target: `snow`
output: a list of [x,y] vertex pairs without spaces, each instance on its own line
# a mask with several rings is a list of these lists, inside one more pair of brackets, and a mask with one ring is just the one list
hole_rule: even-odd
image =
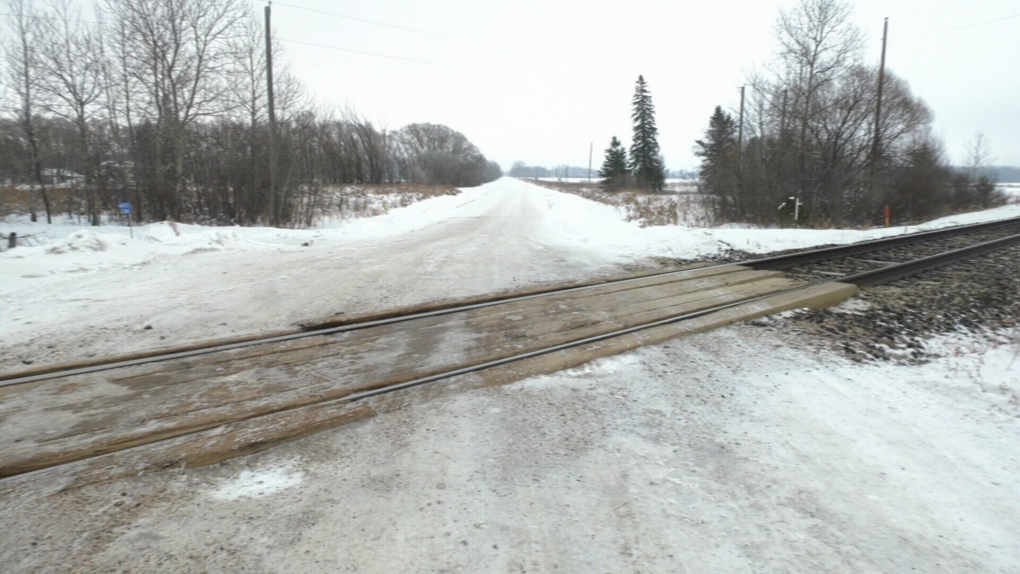
[[208,491],[208,495],[211,499],[219,501],[232,501],[268,497],[301,484],[304,473],[294,470],[292,461],[279,464],[254,470],[244,470],[236,476],[223,481],[216,487]]
[[[0,546],[0,561],[25,571],[45,571],[86,559],[86,569],[157,571],[474,571],[482,564],[492,571],[1016,571],[1020,550],[1020,334],[1002,332],[1000,341],[954,333],[926,343],[942,356],[925,365],[858,364],[814,348],[811,341],[769,328],[744,325],[675,341],[502,387],[448,394],[358,423],[209,468],[173,470],[48,496],[20,493],[0,501],[0,515],[9,535]],[[1017,205],[897,229],[835,230],[645,228],[626,222],[613,207],[507,178],[457,195],[434,198],[376,217],[335,222],[314,229],[218,228],[162,223],[134,228],[0,222],[0,232],[35,234],[36,244],[0,254],[0,370],[11,370],[27,360],[44,362],[283,327],[292,322],[618,272],[622,266],[652,256],[697,258],[733,247],[758,252],[871,239],[899,233],[1020,215]],[[846,303],[842,312],[861,311],[860,303]],[[125,497],[138,504],[112,506]],[[26,490],[51,488],[36,481]]]
[[[977,391],[973,375],[982,368],[999,369],[1000,381],[1016,391],[1019,366],[1008,367],[1009,344],[993,349],[957,348],[964,340],[944,341],[950,355],[927,366],[861,365],[811,350],[811,342],[761,327],[737,326],[604,359],[579,368],[499,387],[450,394],[352,425],[219,466],[133,480],[130,496],[147,502],[135,513],[115,517],[113,535],[86,557],[97,571],[125,564],[147,571],[475,571],[481,563],[490,571],[643,572],[1012,572],[1020,561],[1020,418],[998,409],[999,399]],[[24,508],[34,504],[22,496],[10,509],[12,538],[26,530],[44,532],[57,560],[81,535],[77,514]],[[123,482],[48,498],[63,504],[103,498],[127,488]],[[254,496],[246,485],[270,485]]]
[[87,227],[65,221],[52,225],[17,220],[0,222],[0,232],[28,236],[30,245],[0,253],[0,370],[11,370],[22,362],[42,363],[279,329],[298,323],[447,299],[480,295],[541,283],[558,282],[619,273],[622,266],[653,257],[699,259],[732,247],[754,253],[864,240],[895,234],[1020,215],[1020,204],[939,219],[919,226],[864,230],[820,230],[732,228],[712,229],[672,226],[644,227],[625,221],[614,207],[507,178],[451,196],[435,197],[374,217],[337,221],[312,229],[209,227],[162,222],[138,227],[115,226]]
[[[554,176],[548,177],[542,177],[536,178],[540,181],[555,182],[581,183],[598,183],[601,179],[597,174],[597,169],[594,171],[590,182],[587,177],[558,177]],[[665,181],[666,184],[678,184],[693,185],[697,184],[697,180],[677,178],[667,178]],[[529,180],[534,178],[526,177],[521,179]]]
[[997,188],[1003,192],[1010,201],[1015,202],[1020,202],[1020,183],[1004,183],[998,185]]

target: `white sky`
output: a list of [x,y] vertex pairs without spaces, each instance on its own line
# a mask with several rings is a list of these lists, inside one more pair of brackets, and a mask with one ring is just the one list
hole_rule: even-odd
[[[523,0],[492,2],[485,0],[291,0],[273,5],[273,22],[278,38],[428,61],[436,64],[389,59],[285,42],[285,60],[321,104],[350,105],[381,126],[395,129],[412,122],[443,123],[463,133],[506,170],[516,159],[539,165],[587,165],[589,141],[595,144],[595,165],[613,134],[630,141],[630,100],[637,75],[645,75],[656,107],[661,146],[669,169],[689,169],[698,165],[691,146],[701,135],[715,104],[736,108],[745,74],[771,57],[776,45],[771,32],[781,7],[794,5],[796,0],[697,1],[667,0]],[[868,57],[878,63],[883,16],[891,18],[887,67],[907,80],[936,113],[935,127],[954,162],[963,161],[965,144],[980,131],[986,135],[997,163],[1020,165],[1020,0],[861,0],[854,3],[854,20],[867,36]],[[429,32],[422,34],[296,9],[292,5]],[[266,2],[251,0],[259,12]],[[1004,20],[955,30],[999,18]]]

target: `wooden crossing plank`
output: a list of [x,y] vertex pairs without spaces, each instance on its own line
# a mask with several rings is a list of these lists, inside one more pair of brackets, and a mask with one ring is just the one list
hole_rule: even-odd
[[388,325],[382,325],[355,332],[316,337],[176,361],[9,387],[0,396],[0,477],[213,430],[223,425],[304,409],[363,390],[414,379],[676,315],[785,290],[798,284],[773,272],[728,268],[723,274],[702,268],[668,282],[657,276],[620,289],[611,286]]

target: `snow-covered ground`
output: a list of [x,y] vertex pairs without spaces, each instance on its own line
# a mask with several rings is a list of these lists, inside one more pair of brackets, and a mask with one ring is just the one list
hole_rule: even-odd
[[[589,178],[585,177],[559,177],[554,176],[550,177],[539,177],[538,180],[551,182],[556,181],[574,183],[589,183]],[[668,178],[664,181],[668,184],[676,184],[693,185],[697,183],[698,180],[674,178]],[[590,182],[597,183],[601,179],[597,174],[598,169],[593,169],[593,174]],[[532,179],[530,178],[522,178],[525,179]]]
[[[896,572],[1016,572],[1020,554],[1020,334],[1000,345],[951,335],[929,344],[944,356],[926,365],[857,364],[819,350],[797,335],[743,325],[646,348],[576,369],[500,387],[453,394],[212,468],[158,473],[51,495],[39,480],[0,503],[0,561],[16,571],[43,571],[75,565],[86,570],[308,572],[399,571]],[[657,256],[696,258],[731,247],[756,252],[856,241],[915,230],[1020,215],[1017,205],[906,228],[854,231],[646,228],[627,222],[611,207],[508,178],[458,195],[433,199],[378,216],[305,231],[156,224],[130,230],[0,222],[0,233],[36,234],[39,245],[0,253],[0,370],[16,369],[22,360],[48,361],[285,326],[293,322],[616,272],[622,265]]]
[[9,371],[27,361],[42,363],[278,329],[299,323],[445,299],[479,295],[540,283],[573,280],[619,272],[622,265],[653,257],[700,258],[731,248],[759,252],[856,241],[917,230],[1020,215],[1020,205],[941,219],[921,226],[871,230],[715,229],[663,226],[647,228],[623,220],[615,208],[506,177],[487,185],[424,201],[376,217],[348,220],[309,230],[201,226],[161,223],[135,228],[108,226],[95,228],[14,221],[0,222],[0,233],[16,232],[34,245],[0,252],[0,371]]
[[997,185],[997,188],[1005,194],[1010,201],[1015,202],[1020,202],[1020,183],[1005,183]]
[[[1020,562],[1020,419],[1017,348],[955,349],[948,358],[920,367],[860,366],[830,357],[816,357],[749,326],[662,345],[501,389],[467,393],[311,441],[307,445],[252,461],[246,469],[223,468],[178,482],[172,492],[186,496],[180,511],[148,518],[129,536],[136,541],[169,528],[197,532],[213,503],[212,514],[257,516],[250,536],[279,540],[278,524],[299,525],[288,544],[266,549],[259,561],[262,568],[331,571],[806,572],[1012,572]],[[280,484],[281,467],[292,487],[232,504],[215,502],[226,491],[244,490],[253,473],[265,473],[267,484]],[[235,534],[213,534],[215,543],[230,545],[240,542]],[[144,548],[120,545],[114,556],[129,557]],[[228,532],[229,517],[212,526],[213,532]]]
[[53,571],[72,563],[83,571],[358,572],[1015,572],[1020,559],[1020,404],[1018,346],[980,347],[948,337],[941,344],[948,356],[924,366],[862,365],[810,351],[811,343],[774,330],[744,325],[654,346],[578,368],[509,385],[452,394],[215,467],[163,472],[51,495],[58,487],[37,481],[0,503],[5,528],[0,557],[15,572]]
[[[673,178],[666,178],[664,192],[682,192],[687,193],[696,192],[698,184],[697,180]],[[597,169],[590,180],[586,177],[546,177],[534,178],[540,181],[551,182],[557,182],[577,184],[590,184],[596,188],[601,180],[597,175]],[[533,178],[521,178],[527,180]]]

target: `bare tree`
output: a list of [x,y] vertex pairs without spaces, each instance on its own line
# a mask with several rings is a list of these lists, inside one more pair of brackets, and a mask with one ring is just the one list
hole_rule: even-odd
[[20,182],[30,182],[34,196],[52,167],[55,174],[77,171],[85,175],[85,194],[69,196],[67,211],[87,212],[93,225],[119,200],[131,199],[136,220],[175,218],[209,222],[310,224],[324,205],[330,185],[406,181],[475,185],[499,176],[499,169],[461,134],[444,126],[416,125],[393,132],[374,124],[350,108],[336,115],[312,107],[304,90],[279,57],[276,88],[279,185],[275,213],[269,214],[266,155],[268,142],[264,39],[261,21],[239,0],[104,0],[93,27],[80,19],[75,0],[47,0],[50,11],[40,17],[30,14],[30,0],[7,0],[13,20],[11,40],[5,46],[8,79],[17,98],[14,113],[0,119],[0,174]]
[[27,146],[27,158],[30,186],[30,217],[33,222],[37,220],[35,193],[37,185],[42,196],[48,223],[52,223],[51,205],[42,178],[42,163],[40,146],[35,119],[35,107],[38,103],[38,56],[36,48],[40,37],[40,19],[32,14],[30,2],[23,0],[8,0],[7,7],[11,14],[14,37],[3,46],[10,86],[17,99],[15,113],[18,118],[18,123]]
[[982,132],[978,132],[966,145],[967,158],[967,162],[966,166],[970,173],[972,178],[976,179],[984,168],[994,161],[991,154],[986,136]]
[[[232,62],[230,73],[226,76],[229,80],[229,94],[234,103],[232,107],[233,115],[247,123],[249,128],[247,137],[248,155],[251,165],[249,186],[252,192],[246,196],[245,206],[246,218],[268,214],[269,197],[268,176],[263,173],[267,164],[268,145],[266,120],[268,112],[264,26],[254,13],[250,13],[237,24],[237,33],[228,40],[228,48]],[[273,39],[275,104],[279,130],[284,131],[289,129],[296,112],[307,108],[302,87],[291,73],[287,64],[282,61],[282,45]],[[280,196],[285,196],[289,193],[286,178],[277,182]],[[243,190],[235,190],[240,201]]]
[[780,56],[786,67],[794,97],[793,108],[799,116],[800,123],[798,167],[800,194],[806,204],[813,203],[814,195],[809,183],[806,156],[810,124],[826,106],[817,95],[860,58],[863,42],[860,32],[849,20],[852,6],[844,0],[802,0],[794,10],[782,10],[776,26],[776,33],[781,46]]
[[223,78],[230,72],[231,59],[228,41],[239,33],[238,25],[246,14],[239,0],[107,0],[107,7],[124,30],[125,51],[130,70],[145,98],[146,118],[152,125],[151,151],[156,167],[152,183],[157,190],[157,216],[180,218],[185,161],[189,131],[199,119],[223,113],[230,108],[229,85]]
[[[267,164],[268,151],[265,130],[268,107],[266,93],[266,75],[267,67],[263,29],[253,12],[238,23],[239,33],[229,41],[229,48],[233,63],[229,87],[236,104],[235,111],[248,122],[247,149],[250,166],[248,182],[237,182],[234,192],[234,203],[240,217],[246,220],[252,220],[268,208],[269,202],[268,194],[272,192],[268,186],[268,178],[263,176],[264,168]],[[242,201],[243,187],[251,187],[246,201]]]
[[96,181],[99,161],[92,149],[92,122],[102,110],[103,82],[102,54],[96,32],[83,23],[78,10],[72,8],[71,0],[53,0],[52,5],[52,17],[43,20],[39,41],[39,90],[47,95],[46,111],[73,122],[77,130],[78,141],[75,147],[84,177],[87,213],[92,225],[100,225],[99,212],[96,197]]
[[983,173],[990,164],[995,161],[991,154],[987,140],[983,133],[978,132],[973,139],[967,145],[967,170],[971,180],[974,184],[974,194],[977,206],[984,208],[990,207],[994,203],[993,198],[996,194],[996,185],[994,177],[990,177],[987,173]]
[[[719,217],[769,224],[792,214],[777,213],[776,205],[793,205],[788,199],[795,194],[803,206],[798,222],[856,223],[869,222],[880,215],[891,189],[898,185],[898,172],[912,162],[939,164],[944,156],[934,152],[930,130],[932,115],[927,106],[912,93],[906,82],[887,70],[884,86],[884,107],[879,127],[882,145],[875,156],[872,151],[878,68],[860,63],[861,35],[849,22],[849,4],[835,0],[803,0],[794,10],[782,12],[775,29],[781,47],[776,58],[763,72],[753,73],[748,79],[743,133],[746,137],[739,158],[730,165],[716,161],[715,157],[703,157],[702,173],[712,175],[704,187],[712,192]],[[938,179],[945,170],[933,169],[924,172]],[[920,189],[919,184],[897,189]]]

